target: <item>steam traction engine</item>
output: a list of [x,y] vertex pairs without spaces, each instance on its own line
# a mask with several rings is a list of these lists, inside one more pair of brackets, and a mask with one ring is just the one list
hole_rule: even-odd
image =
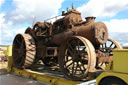
[[58,65],[65,76],[67,78],[73,80],[81,80],[87,77],[89,72],[94,72],[98,69],[104,69],[105,65],[112,61],[112,56],[113,54],[112,49],[116,49],[115,48],[119,49],[123,48],[117,42],[109,38],[108,37],[108,31],[106,25],[102,22],[95,22],[95,17],[86,17],[86,21],[83,21],[81,17],[81,13],[76,10],[72,8],[65,13],[63,10],[62,15],[63,17],[55,21],[53,24],[48,22],[37,22],[33,27],[33,28],[28,27],[26,30],[24,34],[17,34],[14,40],[13,45],[13,53],[14,67],[22,69],[31,67],[34,64],[40,60],[42,60],[45,65],[48,66],[53,66]]

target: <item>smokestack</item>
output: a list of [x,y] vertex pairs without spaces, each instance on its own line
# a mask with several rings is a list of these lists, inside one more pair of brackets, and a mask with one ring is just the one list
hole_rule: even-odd
[[90,22],[94,22],[96,17],[90,16],[92,17],[85,17],[86,21],[86,23]]

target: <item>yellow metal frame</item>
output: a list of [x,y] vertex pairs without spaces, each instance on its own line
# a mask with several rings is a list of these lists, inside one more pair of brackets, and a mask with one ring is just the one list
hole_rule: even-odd
[[12,73],[18,76],[20,76],[31,79],[36,80],[40,82],[46,83],[50,85],[76,85],[80,83],[80,82],[73,81],[67,80],[63,78],[58,77],[43,73],[33,71],[29,70],[21,70],[14,67],[13,66],[12,50],[12,46],[8,46],[8,72]]
[[113,64],[113,69],[112,70],[116,72],[127,73],[128,75],[128,66],[127,68],[128,62],[128,49],[124,49],[122,50],[114,50],[114,55],[113,59],[114,57]]
[[106,68],[106,72],[101,73],[99,77],[98,75],[98,78],[96,80],[96,85],[100,85],[99,84],[103,79],[111,76],[112,77],[116,77],[122,80],[126,83],[128,84],[128,69],[126,65],[128,65],[128,49],[123,49],[121,50],[113,50],[114,54],[113,58],[113,62],[109,64]]

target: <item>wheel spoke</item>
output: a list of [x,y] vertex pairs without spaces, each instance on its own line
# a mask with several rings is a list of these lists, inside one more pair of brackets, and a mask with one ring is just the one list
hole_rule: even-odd
[[68,59],[70,60],[66,60],[64,64],[64,65],[72,60],[73,59]]
[[68,53],[69,52],[71,56],[75,56],[74,55],[70,49],[68,49]]
[[76,40],[76,50],[75,52],[78,56],[80,49],[80,41],[78,40]]
[[102,43],[101,47],[104,48],[103,44]]
[[70,43],[67,44],[67,45],[69,49],[71,49],[73,52],[73,49]]
[[81,62],[80,61],[82,68],[83,66],[84,71],[85,70],[87,69],[85,68],[83,63]]
[[74,68],[75,70],[74,66],[75,62],[73,62],[72,71],[72,75],[74,75]]
[[85,47],[81,50],[84,51],[86,50],[86,47]]
[[23,57],[22,56],[21,63],[20,61],[19,66],[21,66],[24,62],[25,58]]
[[72,60],[73,59],[70,59],[65,62],[68,62]]
[[20,44],[22,43],[17,39],[16,40],[18,44]]
[[115,44],[114,49],[117,48]]
[[77,70],[78,66],[77,62],[76,65],[75,70],[73,74],[76,75]]
[[81,72],[84,74],[84,72],[81,68],[81,66],[78,61],[77,64],[78,62],[78,66]]
[[73,62],[70,63],[70,64],[65,67],[67,68],[73,64]]
[[77,47],[78,45],[78,52],[80,49],[80,41],[77,40],[77,45],[78,43]]
[[112,47],[113,43],[114,44],[113,41],[109,47]]
[[106,42],[105,44],[105,48],[107,48]]

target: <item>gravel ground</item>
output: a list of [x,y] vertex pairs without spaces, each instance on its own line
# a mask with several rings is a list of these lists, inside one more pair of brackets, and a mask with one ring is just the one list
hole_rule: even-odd
[[7,67],[8,63],[6,62],[0,61],[0,85],[49,85],[44,83],[43,83],[29,79],[18,76],[17,76],[10,74],[7,73]]
[[0,75],[0,85],[49,85],[44,83],[43,83],[33,80],[25,78],[18,76],[17,76],[10,74],[3,74],[5,75]]
[[0,62],[0,74],[4,74],[7,73],[7,62],[1,61]]

